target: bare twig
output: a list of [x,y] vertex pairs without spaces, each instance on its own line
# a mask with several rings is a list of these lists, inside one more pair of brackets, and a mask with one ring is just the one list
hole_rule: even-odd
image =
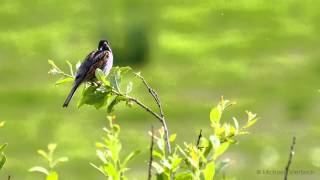
[[151,128],[151,139],[150,150],[150,154],[148,168],[148,180],[151,180],[152,176],[152,168],[153,156],[154,140],[154,130],[152,125]]
[[140,73],[135,73],[136,76],[139,77],[147,88],[149,92],[154,99],[159,109],[160,117],[162,118],[158,118],[160,121],[164,129],[165,135],[165,140],[167,145],[167,149],[170,155],[171,151],[171,147],[169,139],[169,133],[165,118],[163,111],[163,110],[160,99],[158,95],[149,85],[146,81],[143,76],[140,75]]
[[147,88],[149,92],[154,99],[159,109],[159,114],[155,112],[150,108],[137,99],[133,97],[129,96],[118,91],[113,89],[111,90],[115,95],[124,97],[130,101],[134,102],[135,103],[144,109],[158,119],[162,125],[164,129],[165,135],[165,139],[168,153],[171,154],[171,147],[169,139],[169,133],[162,107],[161,102],[156,92],[152,89],[141,75],[137,73],[134,74],[139,77]]
[[202,129],[201,129],[198,137],[196,145],[198,149],[200,149],[199,144],[200,146],[200,141],[202,137]]
[[292,160],[295,150],[295,146],[296,142],[294,141],[296,141],[296,137],[293,137],[292,143],[290,149],[289,157],[288,162],[285,168],[284,179],[285,180],[287,180],[287,178],[289,170]]
[[8,177],[8,180],[12,179],[11,178],[10,174]]
[[151,110],[151,108],[150,108],[146,105],[142,103],[142,102],[137,99],[127,95],[121,93],[114,90],[112,90],[112,93],[116,94],[118,96],[122,96],[129,100],[130,101],[134,102],[135,103],[144,109],[155,117],[160,120],[160,121],[161,123],[161,118],[158,114]]

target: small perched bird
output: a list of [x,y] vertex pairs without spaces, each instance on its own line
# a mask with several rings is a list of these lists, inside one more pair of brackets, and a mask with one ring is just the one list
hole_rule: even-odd
[[106,40],[100,40],[99,44],[98,45],[98,49],[88,54],[78,69],[75,78],[73,86],[70,92],[63,105],[63,107],[67,107],[75,92],[81,83],[89,81],[93,81],[95,78],[95,72],[97,68],[101,69],[107,75],[110,71],[113,65],[113,57],[112,50],[111,50],[109,42]]

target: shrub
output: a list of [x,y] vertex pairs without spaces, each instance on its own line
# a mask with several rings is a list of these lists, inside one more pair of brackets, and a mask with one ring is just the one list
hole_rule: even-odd
[[[175,140],[177,135],[175,134],[170,135],[166,123],[161,102],[158,95],[149,85],[140,73],[134,73],[130,67],[114,67],[108,76],[105,76],[100,69],[96,70],[97,83],[86,83],[77,107],[85,105],[93,106],[98,109],[105,108],[109,113],[113,110],[117,104],[123,102],[129,106],[137,105],[155,117],[160,122],[162,126],[156,133],[152,130],[150,133],[152,139],[150,148],[149,171],[148,179],[151,179],[152,174],[155,174],[156,178],[165,180],[170,179],[185,180],[183,179],[207,180],[211,180],[218,176],[228,164],[228,159],[219,160],[219,157],[227,151],[229,146],[235,144],[237,136],[248,134],[248,128],[255,124],[257,120],[256,115],[248,111],[246,123],[242,127],[234,116],[232,119],[232,123],[221,119],[224,112],[235,103],[228,100],[221,99],[217,106],[212,109],[209,116],[211,130],[209,135],[205,136],[200,132],[198,139],[196,143],[185,143],[181,145],[176,144]],[[109,116],[109,129],[103,129],[107,133],[103,143],[97,143],[97,154],[102,163],[100,166],[92,165],[105,176],[109,179],[126,179],[124,174],[127,169],[127,162],[137,154],[137,150],[130,154],[123,160],[118,159],[121,148],[121,144],[118,138],[120,131],[120,126],[113,123],[112,118]],[[154,100],[157,106],[158,112],[152,109],[136,98],[130,95],[134,84],[130,80],[127,84],[122,84],[122,80],[127,73],[132,73],[141,80]],[[51,68],[50,73],[61,77],[56,83],[58,85],[73,81],[74,75],[72,66],[69,62],[70,73],[66,73],[59,68],[53,61],[49,61]],[[124,91],[122,86],[126,86]]]

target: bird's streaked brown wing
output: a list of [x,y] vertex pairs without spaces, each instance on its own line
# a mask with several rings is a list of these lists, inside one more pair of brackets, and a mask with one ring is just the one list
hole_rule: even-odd
[[95,72],[97,68],[102,69],[103,69],[105,65],[107,60],[108,60],[109,52],[107,51],[103,51],[101,52],[96,55],[94,55],[92,59],[90,59],[92,62],[92,64],[88,70],[84,79],[86,80],[90,80],[94,78],[95,76]]
[[107,61],[109,54],[109,52],[107,51],[92,51],[92,52],[88,54],[83,62],[79,68],[76,76],[76,80],[79,79],[81,79],[81,81],[86,81],[90,80],[95,77],[95,70],[98,68],[102,69],[104,66],[106,61]]

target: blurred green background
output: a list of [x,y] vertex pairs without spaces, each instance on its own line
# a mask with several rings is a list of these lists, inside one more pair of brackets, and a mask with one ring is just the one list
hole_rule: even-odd
[[[97,161],[94,143],[100,140],[102,133],[101,129],[105,124],[106,111],[90,107],[76,108],[79,91],[68,109],[62,108],[62,104],[71,86],[53,86],[56,78],[47,74],[49,68],[47,60],[52,59],[61,67],[67,68],[66,59],[75,64],[84,58],[87,53],[96,48],[99,39],[108,38],[112,44],[116,65],[129,65],[140,71],[158,92],[163,102],[170,131],[178,133],[177,141],[194,142],[200,129],[204,129],[204,134],[209,134],[209,111],[218,101],[221,95],[238,102],[224,118],[229,121],[233,115],[245,120],[245,110],[256,112],[261,118],[252,130],[252,134],[241,138],[240,143],[232,147],[225,156],[231,159],[231,165],[226,171],[226,176],[231,179],[282,179],[282,175],[259,175],[256,171],[260,169],[280,170],[285,167],[292,136],[297,136],[296,154],[291,169],[298,170],[314,170],[314,175],[294,175],[289,179],[320,179],[320,123],[319,119],[320,99],[320,53],[319,49],[320,37],[320,1],[277,1],[239,0],[217,1],[202,0],[196,1],[127,0],[109,1],[59,0],[30,1],[14,0],[1,0],[0,9],[0,121],[6,121],[6,126],[0,130],[0,142],[10,143],[6,151],[8,162],[0,175],[0,179],[5,179],[9,175],[15,180],[31,180],[44,179],[40,174],[28,173],[28,169],[35,165],[45,165],[35,151],[51,142],[58,143],[57,155],[69,156],[70,161],[58,167],[62,180],[71,180],[104,179],[89,163]],[[146,173],[149,139],[147,132],[151,124],[159,126],[158,122],[151,116],[138,108],[119,107],[115,112],[122,129],[122,138],[125,151],[136,149],[142,150],[142,154],[130,164],[131,168],[128,175],[132,179],[146,179]],[[149,104],[153,103],[145,89],[136,81],[135,95]]]

